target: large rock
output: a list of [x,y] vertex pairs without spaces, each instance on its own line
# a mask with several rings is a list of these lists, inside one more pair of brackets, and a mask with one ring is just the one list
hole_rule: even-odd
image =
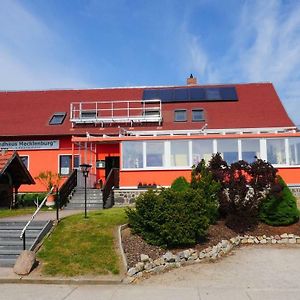
[[17,259],[13,269],[14,272],[19,275],[28,275],[32,269],[36,262],[36,257],[34,252],[33,251],[25,250],[23,251],[22,251],[20,255]]

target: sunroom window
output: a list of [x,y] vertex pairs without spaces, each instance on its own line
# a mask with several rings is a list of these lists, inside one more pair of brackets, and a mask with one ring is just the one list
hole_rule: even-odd
[[203,158],[207,163],[211,158],[213,153],[213,141],[211,140],[193,140],[192,143],[192,161],[193,165],[197,165]]
[[133,142],[129,141],[131,142],[123,142],[122,144],[123,158],[123,168],[142,168],[143,166],[143,142]]
[[267,142],[267,160],[272,164],[286,164],[287,160],[286,162],[285,144],[285,140],[283,139],[268,139]]
[[234,162],[238,161],[238,140],[236,139],[224,139],[220,140],[221,139],[217,140],[217,151],[220,152],[223,158],[226,162],[230,164]]
[[149,167],[162,167],[164,164],[164,142],[158,141],[152,141],[154,142],[147,141],[146,144],[146,166]]
[[241,146],[242,160],[246,161],[249,163],[251,163],[255,161],[257,156],[257,158],[261,158],[260,151],[260,143],[259,139],[242,139],[241,142]]

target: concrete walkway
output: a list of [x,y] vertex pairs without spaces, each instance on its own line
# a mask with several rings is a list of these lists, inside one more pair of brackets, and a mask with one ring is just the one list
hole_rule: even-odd
[[[34,220],[38,221],[41,220],[45,221],[48,220],[56,220],[56,210],[54,209],[52,210],[44,211],[40,211],[36,216]],[[27,214],[25,215],[15,216],[3,218],[0,218],[0,221],[27,221],[31,218],[32,214]],[[82,213],[85,211],[81,210],[60,210],[59,213],[59,217],[60,219],[70,215]]]
[[1,284],[1,299],[13,300],[18,299],[51,299],[64,300],[87,299],[91,300],[98,299],[130,300],[135,299],[151,300],[160,299],[180,300],[185,299],[193,300],[234,299],[241,300],[245,299],[250,300],[300,300],[300,284],[299,280],[300,264],[300,245],[293,246],[257,246],[245,247],[235,250],[233,254],[215,263],[205,263],[174,270],[167,273],[155,276],[134,285],[97,285],[75,284],[71,285],[19,284]]

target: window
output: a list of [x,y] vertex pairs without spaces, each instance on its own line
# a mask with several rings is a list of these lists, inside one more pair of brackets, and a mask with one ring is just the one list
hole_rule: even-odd
[[217,151],[220,152],[224,160],[229,164],[238,161],[238,140],[236,139],[224,139],[220,140],[221,139],[217,140]]
[[259,139],[243,139],[241,140],[242,150],[242,160],[246,161],[249,163],[251,163],[255,161],[257,159],[254,157],[260,158],[260,144]]
[[290,138],[289,141],[289,151],[290,161],[290,165],[300,165],[300,138]]
[[59,158],[59,174],[63,176],[66,176],[70,174],[71,172],[71,164],[72,156],[70,155],[60,155]]
[[286,164],[285,144],[285,140],[283,139],[268,139],[267,142],[267,160],[272,164]]
[[82,110],[81,113],[81,118],[86,119],[95,119],[97,117],[96,110]]
[[122,159],[123,163],[123,168],[143,168],[143,142],[123,142],[122,145],[122,151],[123,155]]
[[75,169],[79,169],[80,163],[80,156],[78,155],[74,155],[73,160],[73,168]]
[[174,118],[175,122],[182,122],[187,121],[187,114],[186,110],[175,110],[174,114]]
[[197,165],[203,158],[207,163],[211,158],[213,153],[213,141],[211,140],[193,140],[192,143],[192,155],[193,165]]
[[204,121],[204,111],[201,109],[193,109],[192,112],[192,121]]
[[49,122],[49,125],[59,125],[63,124],[64,120],[66,116],[66,113],[64,112],[60,112],[58,113],[54,113]]
[[160,167],[164,166],[164,142],[157,142],[155,141],[151,142],[147,141],[146,144],[146,166],[149,167]]
[[189,166],[189,146],[188,141],[172,141],[170,142],[171,148],[171,166],[174,167],[185,167]]
[[150,109],[144,111],[144,116],[149,116],[147,117],[156,116],[160,116],[160,111],[156,109],[154,109],[148,110]]
[[29,165],[29,156],[20,156],[21,159],[27,169],[28,169]]

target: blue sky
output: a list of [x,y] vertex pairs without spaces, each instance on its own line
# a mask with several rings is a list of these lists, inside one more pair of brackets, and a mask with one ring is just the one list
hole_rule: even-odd
[[28,0],[24,1],[0,0],[0,90],[24,89],[75,88],[159,85],[183,85],[188,75],[192,73],[197,77],[199,83],[273,82],[289,114],[296,124],[300,124],[300,2],[296,0],[170,0],[43,0]]

